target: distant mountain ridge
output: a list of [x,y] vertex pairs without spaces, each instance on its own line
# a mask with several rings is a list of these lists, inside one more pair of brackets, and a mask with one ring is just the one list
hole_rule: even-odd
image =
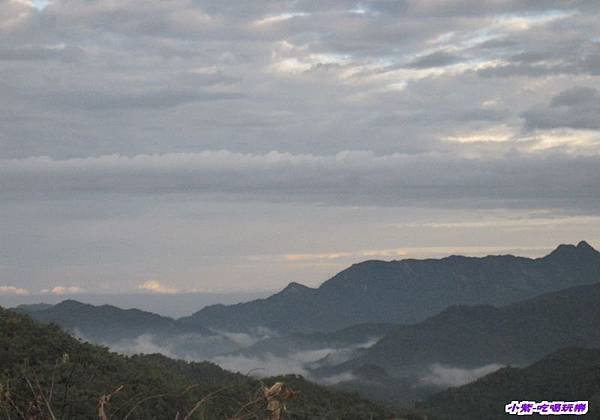
[[18,312],[26,313],[34,319],[41,322],[54,323],[59,325],[68,331],[81,335],[94,342],[113,342],[146,334],[159,335],[172,335],[190,333],[209,335],[213,333],[201,326],[184,325],[171,318],[136,309],[123,309],[110,305],[104,305],[96,306],[69,299],[54,305],[39,304],[35,305],[23,305],[14,309]]
[[561,348],[572,346],[587,347],[600,347],[600,283],[580,286],[543,295],[499,308],[487,305],[466,306],[462,305],[453,306],[422,322],[413,325],[396,327],[359,357],[337,367],[335,373],[354,370],[364,365],[378,366],[397,376],[418,374],[434,364],[465,369],[472,369],[491,364],[510,365],[525,365]]
[[286,332],[332,331],[363,323],[416,323],[450,306],[458,304],[472,305],[477,304],[503,305],[532,297],[547,292],[600,281],[600,253],[584,241],[576,245],[561,245],[545,257],[534,259],[509,255],[478,257],[450,256],[440,259],[385,261],[372,260],[352,265],[318,287],[312,288],[296,283],[291,283],[281,291],[267,298],[233,305],[212,305],[180,320],[185,324],[217,328],[232,331],[246,331],[260,327]]
[[15,311],[20,312],[24,312],[26,313],[40,311],[49,309],[53,307],[54,306],[53,304],[43,303],[37,303],[35,304],[22,304],[14,308]]
[[36,321],[56,324],[78,337],[97,344],[107,345],[115,351],[127,354],[160,352],[170,357],[198,360],[207,360],[216,355],[237,350],[241,347],[232,337],[202,326],[185,324],[175,319],[136,309],[123,309],[110,305],[101,305],[97,306],[72,300],[66,300],[54,305],[33,305],[26,305],[15,308],[15,311],[27,314]]

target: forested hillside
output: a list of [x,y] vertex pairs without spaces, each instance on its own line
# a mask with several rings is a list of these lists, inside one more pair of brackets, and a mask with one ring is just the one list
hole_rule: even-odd
[[267,401],[264,395],[263,383],[267,388],[278,382],[284,382],[284,388],[274,396],[286,404],[287,409],[284,418],[295,419],[323,418],[328,419],[379,419],[394,418],[394,413],[351,394],[335,392],[311,383],[298,376],[268,378],[260,382],[243,375],[228,372],[211,363],[191,363],[173,360],[157,355],[127,357],[110,352],[105,348],[76,340],[55,326],[39,324],[24,315],[0,308],[0,412],[6,419],[144,419],[254,419],[266,415]]
[[[588,414],[579,418],[600,419],[600,349],[567,348],[556,352],[525,368],[508,367],[486,376],[473,383],[445,391],[430,398],[423,405],[433,416],[433,420],[461,420],[502,419],[514,417],[504,413],[505,405],[515,401],[574,401],[589,400],[590,404]],[[578,418],[574,416],[561,416],[561,418]]]

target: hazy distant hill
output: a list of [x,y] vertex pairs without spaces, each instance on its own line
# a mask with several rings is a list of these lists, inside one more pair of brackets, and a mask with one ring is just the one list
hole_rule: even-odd
[[229,336],[197,325],[188,325],[173,319],[137,309],[123,309],[108,305],[95,306],[72,300],[67,300],[45,309],[39,306],[22,305],[15,310],[29,315],[36,320],[48,323],[54,323],[77,336],[94,343],[110,346],[113,350],[127,354],[160,352],[170,357],[192,360],[206,360],[217,355],[238,350],[242,346]]
[[[556,352],[525,368],[505,368],[484,377],[472,383],[436,394],[420,405],[432,413],[432,420],[463,420],[500,419],[515,418],[504,413],[505,405],[513,401],[569,401],[590,400],[589,414],[580,418],[600,419],[600,349],[567,348]],[[563,415],[559,418],[569,418]]]
[[542,293],[600,281],[600,253],[584,241],[576,245],[561,245],[546,257],[533,259],[513,256],[489,256],[481,258],[454,256],[440,259],[385,261],[368,261],[354,265],[338,274],[315,289],[292,282],[282,291],[268,298],[234,305],[215,305],[207,307],[181,320],[188,325],[207,326],[240,331],[261,327],[287,332],[299,332],[333,330],[361,323],[378,322],[411,323],[420,321],[454,304],[487,304],[502,305],[535,296]]
[[[245,376],[228,372],[211,363],[190,363],[172,360],[160,355],[127,357],[112,353],[102,347],[80,342],[54,326],[40,324],[23,315],[0,308],[0,377],[3,388],[0,406],[6,418],[24,418],[97,419],[100,397],[122,387],[110,400],[106,407],[108,418],[138,420],[184,418],[199,401],[203,401],[189,418],[206,420],[231,418],[267,406],[260,397],[261,383]],[[300,392],[297,398],[287,402],[290,419],[337,419],[342,418],[365,419],[380,419],[397,418],[392,412],[353,395],[336,392],[311,383],[298,376],[286,376],[264,379],[268,386],[279,380]],[[261,419],[265,415],[264,410],[255,412]],[[51,417],[48,407],[54,412]]]
[[159,335],[174,335],[188,333],[194,333],[208,335],[212,334],[208,329],[198,326],[184,325],[173,319],[137,309],[123,309],[108,305],[96,306],[79,302],[74,300],[66,300],[55,305],[22,305],[15,310],[26,313],[36,320],[43,322],[50,322],[55,323],[67,330],[78,334],[94,342],[113,342],[146,334]]
[[19,312],[29,313],[34,312],[41,311],[52,308],[55,305],[44,303],[38,303],[34,304],[24,304],[20,305],[13,309]]

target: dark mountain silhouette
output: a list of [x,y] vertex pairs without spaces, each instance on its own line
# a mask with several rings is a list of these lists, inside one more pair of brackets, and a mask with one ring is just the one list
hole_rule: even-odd
[[[525,368],[507,367],[486,376],[472,383],[456,388],[446,390],[429,398],[419,406],[430,413],[432,420],[456,420],[505,419],[514,417],[504,413],[506,405],[514,401],[590,401],[588,414],[582,417],[593,419],[600,418],[600,349],[572,348],[564,348]],[[560,418],[570,418],[565,415]]]
[[357,324],[373,322],[411,323],[418,322],[450,306],[458,304],[482,304],[503,305],[532,297],[542,293],[600,281],[600,253],[584,241],[576,245],[561,245],[545,257],[533,259],[508,255],[484,257],[480,258],[455,256],[439,259],[384,261],[368,261],[351,266],[316,288],[311,288],[292,282],[282,291],[267,298],[234,305],[215,305],[207,307],[181,320],[184,324],[206,326],[235,331],[247,331],[261,326],[284,332],[302,332],[336,330]]
[[542,295],[538,297],[498,308],[491,306],[452,306],[437,315],[417,324],[397,327],[357,358],[336,367],[336,373],[355,370],[363,365],[373,365],[381,367],[394,376],[421,375],[434,364],[461,369],[472,369],[491,364],[511,365],[523,365],[537,360],[545,355],[564,347],[572,346],[591,347],[600,346],[600,283],[592,285],[581,286]]

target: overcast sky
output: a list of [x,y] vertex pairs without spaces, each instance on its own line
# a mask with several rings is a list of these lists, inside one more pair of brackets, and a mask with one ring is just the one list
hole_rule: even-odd
[[178,0],[145,2],[129,0],[0,0],[0,295],[49,294],[276,290],[292,280],[315,286],[354,261],[439,256],[455,253],[478,255],[508,252],[541,256],[559,243],[585,240],[600,246],[600,2],[596,0],[490,0],[270,1]]

